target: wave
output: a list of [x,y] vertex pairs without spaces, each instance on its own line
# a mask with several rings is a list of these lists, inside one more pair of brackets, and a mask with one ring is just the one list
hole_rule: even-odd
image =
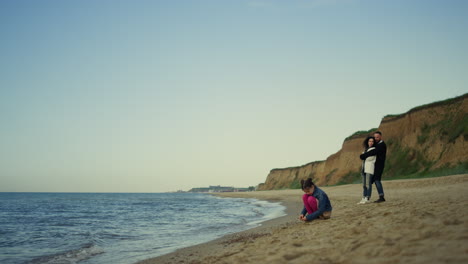
[[39,257],[24,263],[27,264],[73,264],[77,263],[81,261],[89,259],[94,256],[104,253],[104,250],[93,244],[84,244],[81,248],[60,253],[52,255]]
[[[133,194],[118,195],[112,194],[80,194],[81,200],[70,199],[71,194],[33,194],[15,203],[6,211],[0,210],[0,218],[4,218],[0,232],[0,246],[9,254],[0,254],[0,263],[61,264],[90,263],[120,263],[125,264],[168,253],[177,249],[209,241],[230,233],[238,232],[258,226],[264,221],[284,215],[284,208],[278,203],[246,198],[224,198],[203,194],[153,194],[149,195]],[[43,201],[37,210],[26,212],[23,218],[17,218],[16,210],[26,204],[35,204],[37,200]],[[58,213],[50,208],[63,208],[65,207],[76,208],[74,211]]]
[[259,218],[255,220],[248,223],[246,225],[253,226],[259,225],[263,222],[280,217],[286,215],[285,210],[286,208],[279,203],[274,203],[266,201],[259,200],[255,200],[252,204],[258,208],[262,208],[260,209],[252,209],[259,217]]

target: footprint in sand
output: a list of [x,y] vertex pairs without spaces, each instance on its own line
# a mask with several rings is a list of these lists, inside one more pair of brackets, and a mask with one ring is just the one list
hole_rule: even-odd
[[444,220],[443,223],[446,225],[459,225],[463,223],[457,219],[446,219],[448,220]]
[[291,254],[293,253],[289,254],[287,254],[283,255],[283,258],[288,261],[294,260],[295,259],[301,256],[303,254],[299,253]]

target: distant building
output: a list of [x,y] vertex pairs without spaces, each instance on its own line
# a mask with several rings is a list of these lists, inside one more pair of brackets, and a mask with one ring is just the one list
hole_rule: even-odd
[[188,191],[190,192],[196,192],[196,193],[200,192],[202,193],[209,192],[210,189],[208,188],[192,188],[192,189]]
[[224,192],[244,192],[253,190],[252,187],[246,188],[242,188],[228,187],[217,185],[218,186],[213,186],[196,188],[192,188],[189,192],[198,193],[205,193]]
[[209,192],[232,192],[234,191],[234,187],[223,187],[219,185],[217,186],[210,186],[209,188]]

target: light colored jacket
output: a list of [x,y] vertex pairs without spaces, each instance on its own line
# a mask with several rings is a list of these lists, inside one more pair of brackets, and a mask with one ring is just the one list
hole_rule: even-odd
[[[371,174],[373,175],[374,173],[375,164],[376,160],[376,156],[374,155],[375,156],[370,156],[366,158],[363,162],[364,173]],[[368,152],[376,148],[374,147],[372,147],[367,150],[367,152]]]

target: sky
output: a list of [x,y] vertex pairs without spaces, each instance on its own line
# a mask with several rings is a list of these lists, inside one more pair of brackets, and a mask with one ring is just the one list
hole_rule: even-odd
[[167,192],[214,185],[248,187],[264,182],[271,169],[298,166],[326,158],[340,149],[345,138],[357,131],[378,127],[384,115],[403,113],[417,106],[462,95],[468,92],[468,1],[299,0],[285,1],[249,0],[227,1],[118,1],[49,1],[6,0],[0,3],[0,192]]

